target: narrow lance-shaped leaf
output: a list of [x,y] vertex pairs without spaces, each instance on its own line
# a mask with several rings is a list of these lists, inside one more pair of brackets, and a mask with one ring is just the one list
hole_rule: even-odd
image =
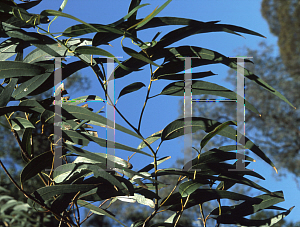
[[[214,83],[203,81],[192,81],[191,87],[192,89],[192,94],[195,95],[209,94],[212,95],[224,97],[232,100],[236,100],[237,96],[238,95],[234,92],[222,86],[218,85]],[[168,85],[164,88],[160,94],[161,95],[183,96],[184,96],[185,85],[185,81],[181,81],[177,82],[174,82]],[[245,107],[252,111],[253,112],[259,114],[259,113],[254,106],[245,99],[242,96],[241,99],[243,99],[245,103]]]
[[[214,130],[218,126],[222,123],[209,119],[200,117],[193,117],[191,118],[184,118],[178,119],[172,122],[165,127],[162,133],[161,140],[163,141],[173,139],[178,137],[184,135],[184,127],[192,127],[192,133],[193,133],[199,130],[203,130],[208,133]],[[226,127],[226,128],[219,132],[218,134],[229,138],[236,141],[236,137],[241,138],[239,142],[245,140],[245,148],[250,150],[253,152],[274,168],[277,173],[277,169],[271,160],[261,151],[259,147],[246,137],[230,127]]]
[[26,96],[37,89],[38,88],[50,77],[51,73],[45,73],[34,77],[23,83],[15,90],[12,96],[16,99],[20,99]]
[[140,22],[138,24],[136,28],[137,29],[143,26],[147,23],[154,17],[164,9],[172,0],[169,0],[167,1],[160,7],[147,17]]
[[103,147],[107,147],[124,150],[128,151],[135,152],[146,155],[151,157],[151,155],[138,149],[133,148],[122,144],[104,139],[89,135],[89,134],[76,131],[67,130],[63,130],[63,138],[67,140],[71,141],[77,144],[86,146],[89,142],[90,141],[92,141],[98,144]]
[[94,206],[94,205],[87,202],[83,200],[78,200],[75,202],[81,206],[85,207],[89,209],[94,213],[99,215],[103,215],[107,216],[112,219],[114,220],[123,226],[125,227],[127,226],[122,223],[117,219],[109,212],[101,208]]
[[137,59],[153,65],[157,67],[158,67],[162,68],[163,67],[155,63],[141,53],[139,53],[132,49],[124,46],[122,46],[122,47],[124,51],[124,52],[133,57]]
[[228,121],[226,122],[225,122],[218,126],[212,131],[208,133],[208,134],[204,136],[200,144],[202,150],[203,148],[209,141],[209,140],[229,125],[237,125],[237,123],[233,121]]
[[45,69],[42,67],[35,65],[27,63],[12,61],[0,61],[0,79],[7,78],[15,77],[28,76],[33,76],[38,75],[44,73]]

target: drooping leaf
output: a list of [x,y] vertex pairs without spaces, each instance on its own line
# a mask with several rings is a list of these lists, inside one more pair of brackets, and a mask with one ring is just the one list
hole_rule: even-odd
[[105,56],[107,57],[114,58],[114,59],[119,65],[119,66],[125,70],[130,71],[131,69],[125,66],[113,55],[107,51],[97,47],[89,46],[79,46],[81,47],[77,47],[75,50],[76,53],[84,54],[97,55]]
[[187,181],[179,185],[179,192],[183,198],[186,197],[191,194],[201,186],[204,185],[200,183],[195,181]]
[[[197,189],[197,190],[190,194],[189,200],[188,201],[185,207],[186,209],[193,206],[198,204],[202,204],[205,202],[216,199],[225,199],[225,198],[237,201],[239,200],[252,201],[260,201],[260,199],[254,198],[244,195],[232,192],[213,189]],[[181,201],[182,198],[180,193],[178,192],[177,192],[173,194],[168,198],[166,198],[160,202],[165,206],[171,206],[167,209],[169,210],[176,211],[181,209],[182,208]]]
[[[231,91],[231,90],[217,84],[204,81],[192,81],[191,86],[192,91],[193,95],[198,95],[207,94],[224,97],[232,100],[236,100],[237,96],[236,92]],[[180,81],[178,82],[174,82],[168,85],[164,88],[160,94],[161,95],[183,96],[184,96],[185,87],[185,83],[184,81]],[[259,113],[253,105],[243,98],[239,97],[244,100],[245,104],[245,107],[249,109],[253,112],[259,114]]]
[[51,167],[53,159],[53,153],[50,151],[46,152],[45,152],[34,158],[25,166],[21,173],[20,178],[21,185],[25,184],[23,183],[25,182],[33,177],[42,171],[43,171],[48,168]]
[[[161,138],[161,134],[163,130],[161,130],[153,134],[145,139],[149,144],[151,144],[160,138]],[[143,148],[148,146],[146,144],[144,141],[140,143],[137,149],[143,149]]]
[[226,122],[225,122],[218,126],[212,131],[208,133],[208,134],[203,137],[200,143],[201,149],[203,149],[203,148],[209,141],[209,140],[229,125],[237,125],[237,123],[233,121],[228,121]]
[[123,88],[120,93],[118,97],[118,99],[122,96],[129,93],[136,91],[142,88],[142,87],[146,87],[144,83],[140,82],[135,82]]
[[[281,191],[277,191],[275,192],[271,192],[274,194],[265,194],[254,197],[261,199],[261,203],[255,203],[248,201],[246,201],[238,205],[232,206],[230,208],[230,212],[232,217],[240,217],[250,215],[272,206],[275,204],[279,203],[284,201],[283,192]],[[211,214],[216,214],[216,208],[213,213]],[[226,215],[225,212],[224,215]]]
[[124,46],[122,46],[122,47],[124,51],[124,52],[133,57],[137,59],[153,65],[157,67],[163,67],[155,63],[148,58],[142,53],[144,52],[139,53],[132,49]]
[[218,219],[217,220],[218,223],[229,224],[237,224],[242,227],[250,226],[263,227],[268,227],[272,226],[281,220],[285,217],[291,212],[294,207],[294,206],[288,210],[272,217],[267,219],[261,220],[257,220],[242,218],[236,218],[225,216],[221,217]]
[[[162,79],[169,80],[184,80],[185,73],[173,73],[160,75],[155,73],[153,79],[154,80]],[[196,72],[198,73],[193,72],[192,75],[192,79],[197,79],[206,77],[216,75],[218,74],[215,74],[210,71],[205,71],[207,72]]]
[[99,215],[103,215],[107,216],[112,219],[114,220],[123,226],[125,227],[127,226],[122,223],[117,219],[109,212],[104,209],[97,207],[83,200],[77,200],[77,204],[78,204],[89,209],[94,213]]
[[152,157],[149,154],[138,149],[133,148],[116,142],[110,141],[108,143],[108,140],[100,138],[76,131],[67,130],[63,130],[63,138],[77,144],[86,146],[89,142],[90,141],[92,141],[98,144],[103,147],[113,148],[118,149],[125,150],[133,152],[135,152],[146,155]]
[[[184,135],[184,127],[192,127],[192,133],[193,133],[199,130],[203,130],[207,133],[212,131],[222,123],[216,121],[205,118],[197,117],[193,117],[191,118],[183,118],[175,120],[165,127],[162,133],[161,140],[163,141],[173,139],[178,137]],[[264,154],[262,150],[250,140],[232,128],[228,127],[218,133],[218,134],[236,141],[236,136],[242,140],[236,142],[245,141],[245,148],[250,150],[253,152],[274,168],[276,171],[276,168],[272,161]]]

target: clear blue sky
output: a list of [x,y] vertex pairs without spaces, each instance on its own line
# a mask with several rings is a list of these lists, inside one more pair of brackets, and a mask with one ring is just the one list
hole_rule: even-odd
[[[267,23],[262,17],[260,13],[261,0],[174,0],[157,16],[174,16],[194,19],[206,22],[220,20],[220,23],[240,26],[257,32],[267,37],[267,44],[277,44],[277,38],[270,34]],[[71,14],[89,23],[97,23],[104,24],[111,23],[126,15],[130,0],[111,0],[107,1],[95,0],[71,0],[67,5],[63,12]],[[217,32],[192,36],[172,45],[193,45],[218,51],[226,56],[236,56],[235,49],[245,46],[255,49],[259,48],[257,44],[265,39],[260,37],[242,34],[246,39],[242,37],[223,32]],[[178,101],[182,98],[161,96],[154,99],[150,99],[146,108],[142,125],[142,135],[146,137],[162,129],[169,123],[178,118]],[[282,182],[275,181],[271,175],[272,167],[252,156],[258,161],[250,167],[265,177],[266,181],[258,183],[272,191],[283,190],[286,201],[277,205],[287,209],[300,202],[296,185],[290,176]],[[144,88],[136,92],[125,96],[120,99],[117,106],[129,121],[137,126],[137,122],[147,90]],[[159,156],[171,155],[173,158],[160,167],[172,166],[177,157],[182,157],[183,140],[172,140],[163,143],[160,149]],[[140,81],[148,85],[149,81],[149,73],[148,68],[141,72],[116,80],[116,97],[121,88],[136,81]],[[201,67],[201,71],[211,70],[218,75],[208,80],[229,88],[233,88],[222,80],[227,76],[227,67],[220,65]],[[91,69],[81,71],[90,77],[93,82],[91,90],[87,93],[70,94],[72,99],[79,96],[93,94],[104,97],[99,85]],[[59,18],[51,24],[51,32],[61,32],[68,27],[78,23],[69,19]],[[157,7],[163,4],[165,0],[143,0],[142,3],[151,3],[140,10],[137,18],[145,17]],[[44,0],[38,6],[33,8],[31,12],[39,13],[44,9],[58,9],[62,1],[54,0]],[[162,27],[155,29],[151,29],[147,32],[139,32],[138,34],[143,41],[151,41],[153,37],[158,31],[162,31],[160,38],[170,29]],[[136,148],[140,142],[136,139],[125,135],[116,131],[116,141]],[[131,161],[135,169],[139,169],[152,159],[136,154]],[[117,56],[127,57],[120,49],[120,38],[111,43],[113,47],[108,46],[104,48]],[[150,96],[157,94],[171,81],[154,81]],[[286,220],[300,220],[296,214],[300,212],[300,207],[296,206]],[[116,150],[116,155],[124,158],[132,154]],[[123,42],[128,47],[135,48],[128,39]],[[116,116],[117,123],[127,126],[123,120]],[[96,110],[101,108],[95,104],[89,105]],[[105,136],[103,129],[99,134]],[[96,146],[90,146],[91,149],[96,149]],[[73,61],[69,57],[68,62]]]

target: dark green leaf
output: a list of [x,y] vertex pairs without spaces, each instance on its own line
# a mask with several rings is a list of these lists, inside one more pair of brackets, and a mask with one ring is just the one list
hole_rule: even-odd
[[179,185],[179,193],[180,193],[182,197],[186,197],[191,194],[195,191],[201,186],[204,185],[200,183],[195,181],[187,181]]
[[9,83],[7,85],[2,91],[0,94],[0,106],[3,107],[7,105],[10,100],[12,94],[17,83],[18,79],[16,78],[11,78]]
[[133,148],[116,142],[110,141],[108,143],[108,140],[92,136],[88,134],[79,132],[78,131],[64,130],[63,131],[63,138],[77,144],[86,146],[89,142],[90,141],[92,141],[98,144],[103,147],[113,148],[135,152],[146,155],[152,157],[149,154],[138,149]]
[[89,209],[94,213],[100,215],[104,215],[109,217],[117,222],[123,226],[125,226],[125,227],[127,226],[122,223],[117,219],[109,212],[104,209],[97,207],[85,201],[81,200],[77,200],[77,204],[78,204]]
[[48,168],[51,167],[53,159],[53,155],[51,151],[47,151],[49,152],[42,153],[41,155],[37,156],[30,161],[24,168],[21,173],[20,178],[21,185],[25,184],[23,183],[25,182],[33,177],[42,171],[43,171]]
[[[234,92],[222,86],[212,83],[204,81],[192,81],[192,82],[191,86],[193,95],[198,95],[207,94],[224,97],[232,100],[236,100],[238,95]],[[184,81],[180,81],[178,82],[174,82],[168,85],[164,88],[160,94],[161,95],[183,96],[184,96],[185,87],[185,83]],[[249,109],[253,112],[259,114],[255,107],[246,100],[244,98],[240,97],[240,98],[244,100],[245,104],[245,107]]]
[[212,131],[208,133],[208,134],[203,137],[200,143],[201,148],[202,150],[204,146],[208,143],[210,139],[216,135],[222,130],[228,126],[231,125],[237,125],[237,123],[233,121],[229,121],[225,122],[218,126]]
[[268,227],[272,226],[281,220],[289,214],[294,207],[294,206],[285,212],[283,212],[271,218],[262,220],[256,220],[243,218],[239,218],[228,216],[219,217],[219,219],[217,219],[218,223],[229,224],[237,224],[242,227],[250,226],[263,227]]
[[23,83],[14,91],[13,96],[16,99],[20,99],[26,96],[37,89],[38,88],[50,77],[51,73],[45,73],[34,77]]
[[[193,117],[191,118],[183,118],[175,120],[164,128],[161,139],[163,141],[173,139],[178,137],[184,135],[184,127],[192,127],[192,133],[193,133],[199,130],[203,130],[208,133],[212,131],[222,123],[216,121],[205,118],[197,117]],[[245,141],[245,148],[250,150],[253,152],[274,168],[277,171],[275,166],[271,160],[261,151],[259,147],[246,137],[241,134],[232,128],[228,127],[223,130],[218,133],[218,134],[236,141],[236,136],[242,140],[238,141]]]
[[[154,80],[160,79],[171,80],[184,80],[185,73],[177,73],[179,74],[173,73],[160,75],[160,74],[155,73],[154,76]],[[197,79],[206,77],[216,75],[218,75],[211,72],[212,71],[208,71],[206,72],[202,72],[194,73],[193,71],[192,75],[192,79]]]
[[[197,189],[197,190],[190,194],[190,196],[186,206],[185,207],[186,209],[195,205],[199,204],[203,204],[203,203],[211,200],[220,199],[225,199],[225,198],[237,201],[242,200],[257,201],[261,199],[255,199],[248,196],[232,192],[213,189]],[[182,207],[181,202],[182,197],[181,196],[179,192],[172,194],[168,199],[164,199],[161,203],[165,206],[169,206],[171,205],[172,206],[167,209],[174,211],[181,210]]]
[[118,99],[122,96],[129,93],[136,91],[142,88],[142,87],[146,87],[144,83],[140,82],[135,82],[123,88],[120,93],[118,97]]
[[22,62],[10,61],[0,61],[0,79],[7,78],[15,77],[28,76],[33,76],[38,75],[44,73],[44,68],[39,66],[27,63]]

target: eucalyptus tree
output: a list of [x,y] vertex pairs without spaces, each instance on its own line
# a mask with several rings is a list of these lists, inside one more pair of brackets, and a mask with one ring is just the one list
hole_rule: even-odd
[[[132,0],[129,6],[128,14],[116,21],[106,25],[88,23],[72,15],[62,12],[68,1],[64,0],[59,10],[44,10],[38,14],[32,14],[27,11],[42,1],[35,1],[18,4],[11,0],[5,0],[0,2],[2,18],[0,36],[7,39],[1,44],[0,78],[4,80],[0,90],[0,115],[6,119],[12,134],[19,145],[19,150],[26,165],[20,175],[20,183],[12,176],[2,161],[0,163],[7,176],[24,196],[28,198],[27,205],[21,204],[23,208],[18,207],[18,201],[9,202],[10,198],[0,196],[5,203],[2,207],[1,212],[3,225],[12,225],[20,221],[25,226],[31,226],[26,211],[32,210],[50,213],[62,224],[70,226],[81,226],[91,215],[81,220],[82,207],[88,209],[95,215],[105,215],[121,225],[126,226],[110,210],[110,205],[118,201],[124,203],[135,202],[152,208],[147,217],[133,222],[130,227],[149,226],[183,226],[180,220],[184,213],[196,206],[200,208],[201,221],[207,227],[209,218],[214,220],[214,225],[231,224],[263,226],[271,226],[289,214],[293,207],[285,209],[273,205],[285,200],[282,191],[271,192],[245,177],[252,176],[263,179],[261,175],[253,171],[231,171],[241,159],[232,164],[227,162],[236,159],[236,136],[245,139],[245,147],[258,156],[277,171],[273,163],[258,146],[235,130],[236,122],[232,120],[222,123],[203,117],[179,118],[146,137],[140,128],[144,113],[149,99],[162,95],[184,96],[186,82],[191,82],[194,94],[211,94],[226,97],[238,97],[235,92],[215,84],[206,82],[201,79],[214,74],[210,72],[193,72],[193,81],[187,81],[182,70],[210,64],[221,63],[235,70],[239,70],[237,59],[229,58],[215,51],[196,46],[174,46],[174,43],[192,35],[210,32],[227,32],[237,35],[241,33],[264,37],[258,33],[235,25],[220,24],[216,21],[204,22],[184,18],[156,16],[172,1],[167,1],[144,18],[137,19],[137,11],[149,4],[141,4],[141,0]],[[196,155],[182,168],[168,168],[158,169],[158,165],[170,158],[169,156],[159,158],[161,143],[186,135],[188,127],[194,133],[200,130],[207,132]],[[83,68],[90,68],[97,79],[104,98],[90,94],[70,100],[65,97],[67,91],[61,87],[61,82]],[[125,116],[116,104],[122,96],[140,92],[142,87],[148,87],[136,126]],[[136,149],[132,143],[127,145],[99,136],[97,132],[91,129],[91,125],[100,126],[102,130],[118,130],[140,142]],[[148,77],[148,84],[138,81],[124,86],[120,89],[117,101],[113,99],[114,93],[110,90],[113,82],[125,77],[129,78],[133,73],[142,70]],[[137,171],[133,170],[132,156],[126,160],[116,156],[112,153],[105,153],[107,149],[117,149],[130,152],[141,157],[152,157],[151,162]],[[55,16],[51,21],[59,17],[72,19],[78,23],[67,28],[58,36],[43,27],[43,23],[50,23],[50,16]],[[111,120],[109,114],[104,118],[100,103],[96,112],[87,105],[77,106],[81,103],[100,100],[106,102],[106,113],[112,108],[125,122],[125,126]],[[160,32],[153,35],[153,39],[141,40],[137,33],[147,29],[178,24],[181,27],[166,33],[158,40]],[[246,77],[293,107],[291,103],[275,89],[248,70],[244,69]],[[102,47],[119,38],[122,52],[130,57],[121,61]],[[204,146],[217,134],[230,139],[231,145],[223,145],[202,153]],[[259,190],[265,193],[254,197],[228,190],[236,184],[243,184]],[[275,209],[283,212],[264,220],[250,220],[245,217],[264,209]],[[162,80],[173,80],[160,93],[153,97],[148,96],[154,83]],[[51,144],[39,153],[34,148],[34,139],[38,134],[48,139]],[[178,178],[166,197],[159,190],[167,185],[162,176],[174,176]],[[35,176],[39,177],[45,186],[36,188],[33,192],[28,191],[25,184]],[[55,86],[54,96],[40,99],[34,98]],[[218,204],[207,213],[203,211],[203,204],[213,200]],[[230,206],[221,205],[221,198],[236,201],[242,200],[241,204]],[[156,218],[166,210],[172,213],[164,221]],[[192,66],[185,67],[186,57],[194,57]],[[73,62],[61,62],[67,55],[78,59]],[[97,152],[85,147],[91,143],[97,144]],[[36,48],[24,56],[24,49],[32,45]],[[34,225],[43,225],[44,217],[34,220]],[[246,107],[257,114],[257,110],[246,100]],[[124,38],[133,42],[132,48],[124,45]],[[246,155],[246,167],[254,159]],[[43,129],[51,126],[52,130],[48,135]],[[116,61],[117,67],[110,68],[110,63]],[[41,130],[34,134],[32,130],[40,126]],[[39,29],[35,32],[27,32],[29,28]],[[94,33],[93,38],[81,38]],[[8,59],[16,54],[14,61]],[[159,141],[157,148],[152,147]],[[59,73],[61,80],[56,80]]]

